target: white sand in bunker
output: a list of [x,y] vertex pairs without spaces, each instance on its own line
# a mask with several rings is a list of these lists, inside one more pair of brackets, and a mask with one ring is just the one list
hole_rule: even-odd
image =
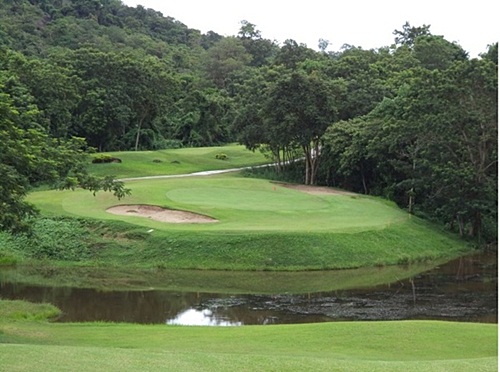
[[171,223],[209,223],[218,222],[218,220],[202,215],[190,212],[177,210],[173,210],[151,205],[119,205],[108,208],[107,212],[117,215],[135,216],[147,218],[162,222]]

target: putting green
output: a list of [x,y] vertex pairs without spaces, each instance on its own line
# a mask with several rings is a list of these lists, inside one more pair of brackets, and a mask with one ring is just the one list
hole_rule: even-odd
[[[380,199],[358,195],[346,195],[335,193],[313,194],[281,186],[265,180],[243,178],[225,175],[218,176],[139,180],[127,183],[127,187],[131,188],[133,195],[119,201],[107,193],[99,193],[95,196],[85,190],[69,191],[42,191],[31,194],[29,200],[44,210],[64,211],[66,214],[103,219],[118,219],[138,225],[164,230],[178,229],[187,230],[231,231],[300,231],[311,232],[315,231],[350,232],[384,228],[408,220],[408,214],[393,205]],[[175,224],[155,221],[137,216],[116,216],[106,212],[111,206],[137,204],[151,205],[178,210],[184,210],[217,219],[219,222],[206,225]]]
[[295,211],[327,208],[328,206],[320,199],[312,197],[306,194],[288,193],[278,192],[276,188],[269,187],[268,191],[261,190],[241,189],[218,187],[194,187],[192,188],[180,188],[172,190],[166,193],[167,197],[175,202],[194,205],[243,210],[264,211]]

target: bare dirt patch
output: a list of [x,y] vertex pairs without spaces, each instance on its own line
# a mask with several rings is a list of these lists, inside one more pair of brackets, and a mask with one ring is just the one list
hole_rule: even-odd
[[355,196],[358,194],[334,188],[330,187],[318,186],[312,186],[295,184],[281,183],[277,183],[277,185],[288,188],[304,192],[309,194],[316,195],[342,195]]
[[211,223],[219,221],[210,217],[186,211],[168,209],[152,205],[118,205],[107,209],[107,212],[117,215],[135,216],[147,218],[162,222],[171,223]]

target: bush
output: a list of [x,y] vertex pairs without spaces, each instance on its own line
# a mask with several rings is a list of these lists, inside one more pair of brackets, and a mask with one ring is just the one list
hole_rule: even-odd
[[42,218],[34,220],[32,231],[29,235],[18,235],[12,237],[12,243],[17,251],[22,252],[25,256],[37,259],[45,259],[67,261],[80,261],[91,258],[92,254],[88,240],[88,231],[78,220],[68,219],[57,219]]
[[219,160],[227,160],[228,158],[228,156],[227,155],[223,153],[218,153],[220,154],[216,154],[215,158]]
[[120,163],[122,162],[121,159],[107,155],[99,155],[92,160],[92,163],[96,164],[103,163]]

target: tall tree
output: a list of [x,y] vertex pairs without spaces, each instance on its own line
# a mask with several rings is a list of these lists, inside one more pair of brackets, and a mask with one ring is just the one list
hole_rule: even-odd
[[262,38],[260,30],[253,24],[243,19],[238,35],[239,40],[240,39],[248,54],[252,56],[252,60],[250,61],[250,65],[256,67],[260,67],[270,63],[271,60],[279,50],[278,44],[270,40]]
[[16,232],[28,229],[27,218],[36,214],[36,209],[24,200],[31,185],[42,182],[48,182],[62,189],[80,187],[88,189],[95,193],[100,190],[110,191],[120,198],[129,193],[122,182],[115,182],[112,177],[99,178],[89,175],[86,169],[85,142],[81,139],[74,138],[67,140],[54,139],[47,135],[42,128],[30,119],[37,112],[32,112],[27,116],[16,109],[15,101],[10,93],[6,93],[1,81],[3,76],[0,72],[0,139],[0,199],[0,229]]
[[58,66],[47,59],[32,58],[28,59],[19,53],[7,52],[4,59],[8,69],[14,73],[19,77],[19,81],[29,90],[41,114],[45,120],[39,124],[44,125],[50,135],[59,138],[68,138],[73,120],[73,114],[81,98],[79,94],[79,90],[81,83],[75,72],[68,68]]
[[497,198],[497,123],[498,119],[497,66],[486,60],[472,60],[454,63],[450,68],[443,70],[414,69],[408,77],[407,83],[400,88],[396,97],[384,100],[377,108],[363,119],[365,128],[374,128],[365,132],[369,139],[366,147],[367,153],[358,152],[367,160],[374,160],[376,172],[382,176],[376,180],[379,190],[408,208],[412,212],[422,213],[441,220],[464,236],[473,236],[481,240],[484,236],[489,240],[496,238]]
[[415,39],[413,49],[413,54],[423,67],[430,69],[443,69],[451,66],[454,62],[467,60],[467,53],[459,45],[447,41],[441,36],[423,35],[425,36],[419,36]]
[[222,89],[227,87],[229,83],[230,75],[242,69],[250,63],[251,57],[247,52],[240,39],[233,37],[229,37],[222,39],[209,49],[205,65],[205,69],[209,78],[215,85],[217,87]]
[[277,65],[282,65],[289,69],[295,69],[300,63],[305,61],[309,59],[315,59],[317,53],[313,50],[307,47],[307,45],[298,43],[292,39],[287,39],[284,43],[275,57],[273,63]]
[[269,98],[264,107],[264,119],[267,125],[274,127],[282,127],[294,145],[298,146],[302,149],[305,162],[304,182],[308,185],[316,184],[316,178],[321,152],[321,138],[328,126],[336,119],[337,107],[335,100],[335,86],[327,83],[319,76],[298,71],[286,76],[279,80],[269,92]]
[[408,21],[402,26],[403,30],[394,30],[393,35],[396,35],[395,42],[398,46],[399,45],[413,46],[417,37],[422,36],[426,36],[431,35],[430,30],[430,25],[423,25],[419,27],[415,27],[410,25]]

